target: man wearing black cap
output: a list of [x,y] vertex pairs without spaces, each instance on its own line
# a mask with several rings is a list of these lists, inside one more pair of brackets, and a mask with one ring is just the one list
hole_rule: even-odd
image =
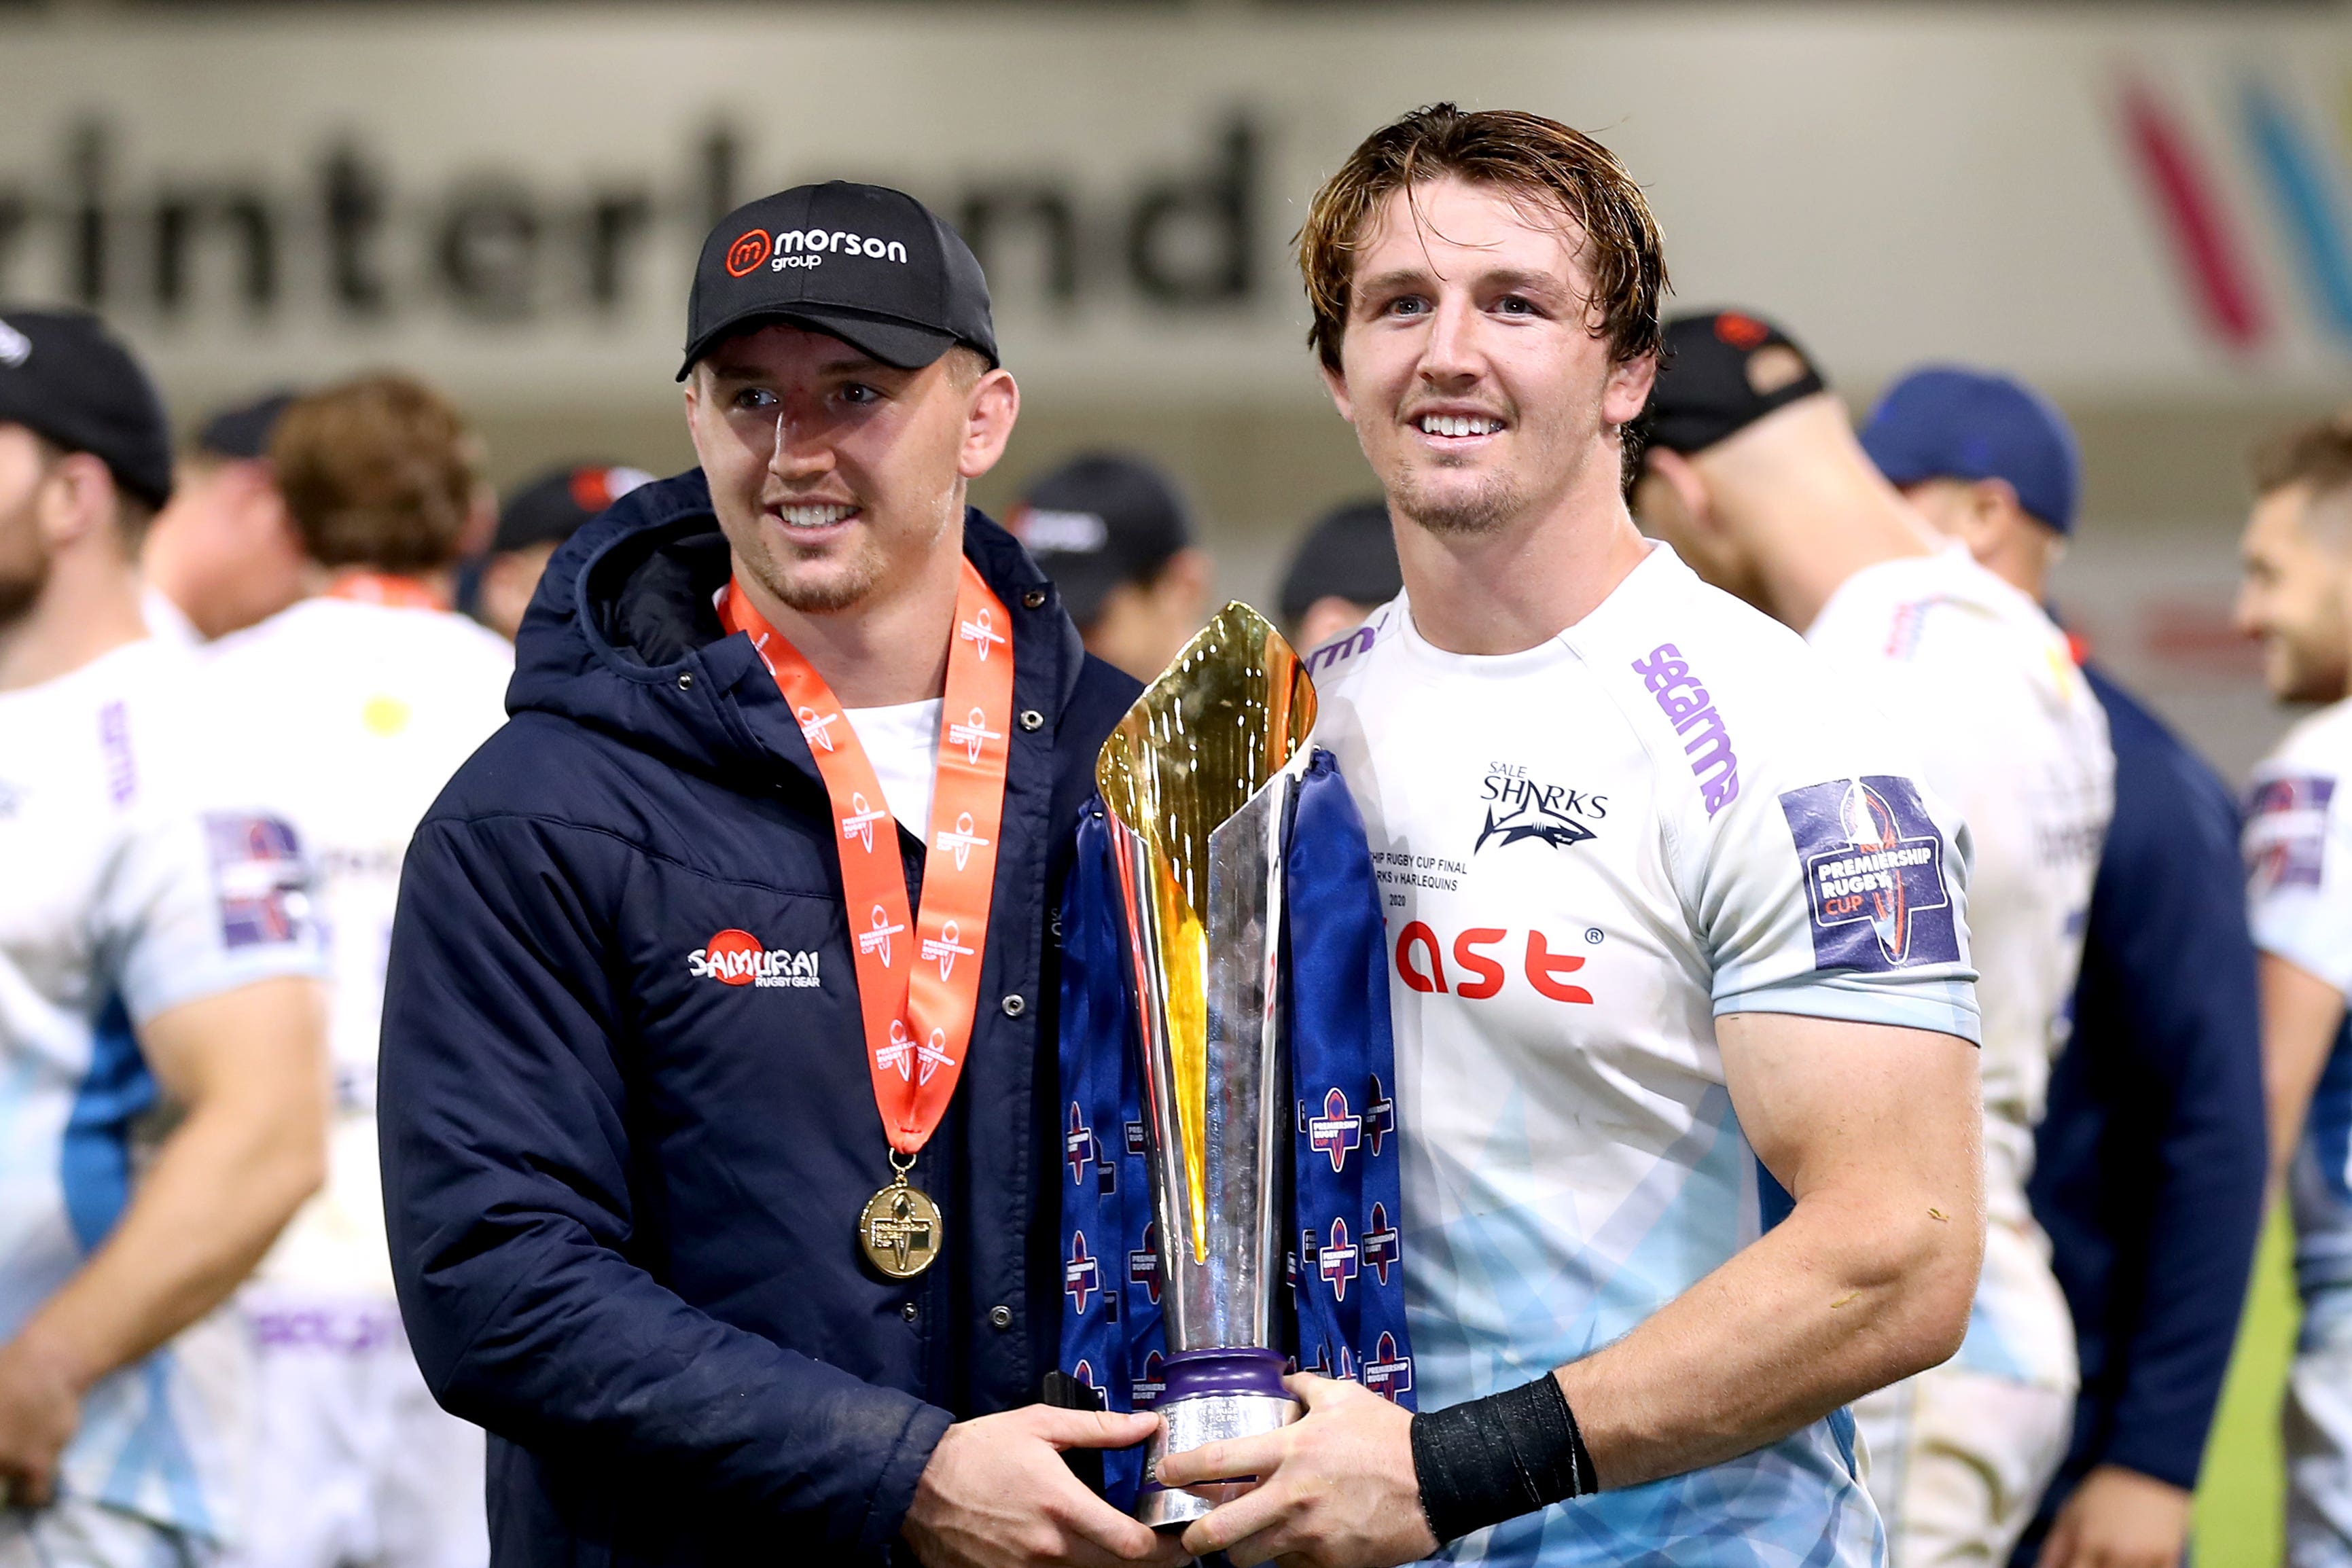
[[[2014,1558],[2021,1568],[2173,1565],[2186,1548],[2192,1496],[2236,1331],[2260,1220],[2264,1184],[2263,1077],[2255,977],[2232,794],[2211,768],[2093,662],[2082,669],[2105,712],[2116,757],[2115,816],[2099,858],[2068,1046],[2053,1070],[2029,1193],[2074,1316],[2082,1375],[2070,1451]],[[1903,376],[1881,398],[1859,435],[1865,452],[1938,531],[1965,542],[1978,562],[2038,602],[2047,601],[2049,574],[2074,525],[2080,470],[2072,431],[2049,400],[2010,376],[1960,366],[1929,366]]]
[[1051,586],[1010,536],[964,504],[965,486],[999,459],[1019,408],[1015,383],[999,365],[984,279],[961,238],[905,195],[838,182],[765,197],[728,216],[703,247],[679,376],[700,470],[638,489],[558,549],[521,627],[509,724],[462,769],[410,846],[385,991],[379,1119],[394,1268],[408,1332],[436,1397],[488,1429],[492,1552],[501,1563],[874,1562],[897,1550],[936,1563],[1171,1560],[1174,1551],[1084,1489],[1059,1450],[1139,1442],[1152,1421],[1035,1405],[1059,1330],[1052,1049],[1057,971],[1046,923],[1099,747],[1138,688],[1085,653]]
[[1192,530],[1184,502],[1169,478],[1145,460],[1116,454],[1092,454],[1073,459],[1032,484],[1007,523],[1056,586],[1090,653],[1143,681],[1157,678],[1203,624],[1213,570],[1206,554],[1192,543]]
[[139,529],[171,496],[171,451],[162,405],[136,363],[88,315],[0,308],[0,1563],[120,1565],[209,1563],[236,1532],[247,1359],[241,1331],[219,1306],[320,1179],[323,1159],[321,1016],[306,872],[292,835],[235,776],[240,759],[216,744],[221,724],[183,650],[146,636],[133,564]]
[[537,476],[512,493],[501,508],[489,552],[472,567],[471,610],[485,625],[512,641],[554,549],[628,491],[652,481],[653,476],[636,468],[612,463],[569,463]]
[[1318,520],[1300,541],[1279,586],[1277,601],[1285,632],[1297,648],[1310,651],[1363,623],[1398,594],[1403,584],[1386,500],[1370,498],[1341,504]]
[[1988,1244],[1967,1338],[1954,1360],[1856,1405],[1894,1567],[2005,1561],[2067,1447],[2077,1366],[2071,1322],[2025,1192],[2052,1061],[2064,1043],[2097,853],[2111,813],[2114,767],[2105,717],[2059,634],[2034,601],[1935,534],[1872,464],[1814,365],[1784,332],[1753,314],[1719,310],[1668,322],[1664,365],[1647,411],[1648,458],[1634,497],[1641,521],[1706,575],[1795,628],[1841,668],[1854,707],[1879,712],[1920,761],[1926,779],[1967,821],[1972,839],[1969,924],[1982,1011]]
[[223,409],[205,421],[179,466],[173,498],[148,531],[140,561],[149,591],[150,619],[164,634],[209,640],[257,623],[295,603],[304,594],[302,546],[277,486],[268,457],[269,440],[292,395],[279,393]]

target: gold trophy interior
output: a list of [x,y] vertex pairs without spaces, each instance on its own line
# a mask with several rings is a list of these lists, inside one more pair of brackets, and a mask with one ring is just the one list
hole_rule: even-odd
[[1184,1230],[1196,1263],[1208,1259],[1206,1089],[1210,837],[1290,762],[1313,727],[1318,704],[1314,689],[1297,654],[1273,625],[1249,605],[1233,601],[1199,632],[1125,716],[1099,753],[1097,783],[1109,814],[1143,842],[1150,886],[1133,890],[1155,918],[1156,951],[1149,955],[1165,979],[1168,1055],[1189,1214]]

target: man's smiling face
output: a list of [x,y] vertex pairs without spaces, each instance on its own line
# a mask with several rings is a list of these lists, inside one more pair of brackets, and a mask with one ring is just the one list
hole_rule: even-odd
[[1433,533],[1474,534],[1496,531],[1526,516],[1549,511],[1604,463],[1613,485],[1619,458],[1614,429],[1637,416],[1647,395],[1654,361],[1617,362],[1598,328],[1580,229],[1565,216],[1496,187],[1450,175],[1393,193],[1380,205],[1356,255],[1338,374],[1324,373],[1333,396],[1396,508]]
[[883,585],[917,576],[961,519],[962,482],[969,468],[977,380],[968,351],[954,351],[919,371],[888,367],[832,336],[779,324],[742,334],[715,346],[696,366],[686,385],[689,425],[719,520],[740,567],[779,602],[804,614],[829,614],[857,607]]

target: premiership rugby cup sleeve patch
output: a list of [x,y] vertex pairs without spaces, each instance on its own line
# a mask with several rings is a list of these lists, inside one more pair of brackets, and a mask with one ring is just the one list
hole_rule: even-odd
[[2347,824],[2346,791],[2339,777],[2308,769],[2270,772],[2259,776],[2252,791],[2242,841],[2250,924],[2257,949],[2286,960],[2343,991],[2352,991],[2352,890],[2346,886],[2352,826]]
[[1947,841],[1910,781],[1896,774],[1871,774],[1801,786],[1780,794],[1780,803],[1792,837],[1802,879],[1816,967],[1886,973],[1963,963],[1953,886],[1947,863]]
[[173,816],[140,833],[129,854],[113,913],[122,943],[122,991],[132,1017],[142,1021],[174,1005],[283,974],[315,976],[324,973],[323,954],[311,908],[310,870],[293,830],[283,819],[260,812],[239,810]]

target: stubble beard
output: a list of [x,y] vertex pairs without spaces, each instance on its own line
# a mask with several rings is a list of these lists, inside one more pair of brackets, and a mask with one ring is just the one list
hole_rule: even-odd
[[1391,496],[1391,502],[1406,517],[1433,535],[1472,538],[1496,533],[1524,507],[1524,498],[1512,474],[1491,472],[1467,489],[1428,485],[1425,473],[1409,471]]
[[[751,564],[767,591],[794,613],[811,616],[835,615],[852,610],[868,600],[883,584],[891,563],[875,532],[869,510],[866,530],[850,541],[847,552],[795,563],[796,548],[786,539],[781,561],[770,544],[765,530],[758,531],[759,546]],[[940,529],[961,522],[961,512],[952,488],[940,499]]]
[[[29,500],[15,514],[0,519],[0,631],[13,629],[28,616],[47,589],[53,564],[38,536],[37,521],[32,515],[32,504]],[[22,557],[5,548],[5,541],[21,538],[26,547]]]

